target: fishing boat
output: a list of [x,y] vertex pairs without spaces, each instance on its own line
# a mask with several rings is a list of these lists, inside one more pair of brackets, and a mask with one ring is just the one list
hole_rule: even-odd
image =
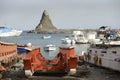
[[56,50],[56,46],[52,44],[47,44],[49,45],[44,46],[44,50],[47,51],[52,51]]
[[82,44],[88,43],[87,37],[86,39],[85,36],[83,32],[81,31],[73,31],[73,34],[72,35],[76,43],[77,44],[84,43]]
[[16,36],[20,36],[23,31],[21,30],[10,29],[6,27],[0,27],[0,37],[7,37]]

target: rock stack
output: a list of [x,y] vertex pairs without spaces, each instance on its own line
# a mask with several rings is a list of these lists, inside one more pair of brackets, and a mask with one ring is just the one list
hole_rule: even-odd
[[43,15],[42,13],[42,17],[40,21],[40,22],[35,29],[35,32],[47,32],[51,31],[51,32],[57,29],[56,28],[54,25],[53,25],[48,13],[47,10],[44,10]]

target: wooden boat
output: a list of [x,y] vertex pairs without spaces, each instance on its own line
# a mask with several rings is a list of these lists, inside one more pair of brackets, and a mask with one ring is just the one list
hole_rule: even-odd
[[28,43],[24,45],[17,45],[17,52],[21,54],[21,53],[25,53],[26,52],[26,48],[34,46],[31,44],[33,43]]
[[2,75],[2,72],[6,71],[8,69],[14,64],[18,61],[19,58],[17,52],[17,44],[13,43],[1,42],[0,40],[0,75]]

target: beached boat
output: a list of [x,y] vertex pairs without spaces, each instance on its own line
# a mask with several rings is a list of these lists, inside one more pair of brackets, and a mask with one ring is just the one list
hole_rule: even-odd
[[47,51],[52,51],[56,50],[56,46],[52,44],[47,44],[49,45],[44,46],[44,50]]
[[1,77],[2,73],[3,72],[7,70],[17,62],[19,58],[17,52],[17,44],[15,43],[1,42],[0,40],[0,80],[2,76]]
[[33,47],[32,43],[28,43],[24,45],[17,45],[17,50],[18,54],[21,53],[25,53],[26,52],[26,48],[31,47]]
[[104,67],[119,71],[120,71],[120,41],[112,41],[110,42],[102,43],[92,44],[88,49],[87,53],[85,57],[86,57],[86,61],[93,64]]
[[23,31],[22,30],[18,30],[10,29],[6,27],[0,27],[0,37],[5,37],[16,36],[20,36]]
[[83,32],[81,31],[73,31],[73,34],[72,35],[76,43],[77,44],[82,43],[85,44],[83,43],[88,43],[87,37],[86,39],[85,36]]
[[109,30],[111,31],[109,33],[107,32],[104,33],[104,35],[103,39],[99,42],[92,44],[90,46],[87,51],[84,55],[85,59],[84,57],[85,61],[86,61],[90,63],[95,64],[95,65],[104,67],[118,71],[120,71],[120,38],[117,38],[119,37],[110,33],[114,31]]

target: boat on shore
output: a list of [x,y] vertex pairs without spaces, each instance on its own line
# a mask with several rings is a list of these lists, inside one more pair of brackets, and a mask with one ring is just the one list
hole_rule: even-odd
[[3,72],[5,72],[6,71],[16,63],[17,63],[17,62],[19,59],[19,57],[17,53],[17,44],[15,43],[1,42],[0,40],[0,80],[2,76],[1,76]]
[[88,49],[86,56],[85,54],[86,60],[89,64],[90,63],[95,64],[95,65],[104,67],[112,69],[118,71],[120,71],[120,41],[110,41],[112,42],[108,42],[102,43],[92,44]]
[[23,31],[21,30],[10,29],[6,27],[0,27],[0,37],[9,37],[20,36]]
[[28,43],[24,45],[17,45],[17,50],[18,54],[21,53],[25,53],[27,48],[30,47],[35,47],[31,44],[33,43]]
[[120,38],[117,38],[119,37],[110,33],[113,31],[109,30],[109,34],[107,31],[103,33],[102,34],[102,38],[100,39],[103,39],[99,42],[91,44],[86,53],[84,53],[84,58],[86,62],[99,66],[111,69],[118,71],[120,71]]

